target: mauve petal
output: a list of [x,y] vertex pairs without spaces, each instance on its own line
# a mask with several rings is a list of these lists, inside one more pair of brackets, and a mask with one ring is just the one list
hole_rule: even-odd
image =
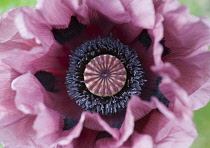
[[23,116],[23,117],[7,125],[0,129],[0,138],[2,142],[3,140],[3,144],[5,148],[21,148],[33,148],[35,147],[40,148],[34,142],[35,131],[32,129],[32,125],[34,121],[34,117],[32,116]]
[[146,134],[147,134],[151,135],[154,141],[155,147],[160,148],[170,147],[174,148],[178,145],[181,147],[185,148],[190,146],[195,139],[197,135],[196,129],[191,119],[192,118],[185,119],[187,120],[178,121],[175,119],[169,119],[164,116],[168,114],[167,112],[171,112],[166,107],[165,110],[161,110],[162,114],[157,110],[152,111],[149,116],[147,116],[142,120],[141,118],[138,122],[137,120],[135,128],[139,133]]
[[[210,52],[208,51],[205,52],[191,57],[191,56],[183,58],[172,58],[168,59],[168,61],[174,64],[179,70],[181,74],[181,76],[178,80],[177,78],[177,83],[187,91],[188,95],[193,95],[197,90],[202,89],[208,88],[208,82],[210,75],[209,70],[210,72],[210,62],[209,60],[205,60],[203,59],[208,59],[210,56]],[[203,93],[199,94],[203,97],[200,101],[207,102],[209,99],[210,92],[209,94],[207,90],[203,95]],[[193,98],[195,97],[190,97],[190,99],[191,103],[195,105],[198,100],[199,99]],[[202,105],[198,103],[198,107],[195,106],[193,107],[198,109],[203,106],[199,106]],[[206,104],[204,102],[204,104],[202,103],[204,105]],[[199,97],[200,99],[202,98],[200,97]]]
[[[135,105],[137,105],[138,101],[137,99],[140,99],[137,97],[133,97],[131,101],[129,103],[127,108],[126,113],[125,119],[120,129],[121,136],[119,140],[118,139],[116,147],[118,147],[122,145],[123,145],[123,143],[127,141],[130,136],[132,135],[134,128],[134,120],[135,122],[134,116],[132,111],[133,107],[132,109],[131,105],[134,105],[134,102],[136,103]],[[140,109],[140,106],[139,107]]]
[[121,128],[120,129],[121,136],[119,140],[117,141],[118,145],[119,146],[123,144],[129,137],[131,135],[132,135],[134,129],[134,125],[135,121],[142,118],[146,115],[153,109],[155,108],[155,106],[149,103],[142,100],[137,96],[132,96],[131,100],[128,103],[126,113],[125,119],[123,123]]
[[[191,145],[192,141],[196,138],[196,132],[191,120],[191,116],[187,116],[184,120],[179,120],[180,123],[184,123],[179,125],[177,119],[179,119],[174,112],[169,109],[155,98],[154,97],[150,103],[143,101],[139,98],[137,96],[133,96],[129,102],[124,122],[120,130],[121,135],[117,141],[112,138],[107,138],[99,139],[96,143],[96,148],[107,147],[135,147],[135,144],[140,145],[145,145],[146,142],[148,147],[153,147],[153,139],[155,145],[161,148],[161,144],[168,144],[173,145],[173,142],[176,141],[181,145],[182,144]],[[139,110],[142,114],[138,121],[134,122],[134,115],[136,115],[135,105],[139,106]],[[137,132],[143,135],[139,135],[139,138],[146,138],[146,140],[141,140],[137,143],[134,142]],[[174,139],[171,143],[167,139],[172,135]],[[186,140],[180,138],[181,134],[187,136]],[[183,129],[183,132],[178,135],[178,129]],[[148,107],[143,108],[138,105],[143,104]],[[175,123],[176,121],[175,128],[168,123]],[[190,126],[186,128],[186,124],[189,124]],[[150,108],[150,112],[149,114],[148,108]],[[165,135],[164,133],[165,132],[169,135]],[[135,128],[133,127],[135,122]],[[174,132],[168,132],[172,130]],[[134,110],[132,110],[133,108],[134,106]]]
[[154,8],[152,0],[121,0],[122,3],[125,8],[126,11],[130,14],[131,18],[131,23],[135,26],[148,29],[152,29],[154,27],[155,19],[155,15]]
[[48,103],[49,99],[43,87],[37,79],[30,73],[26,73],[13,80],[12,85],[12,89],[16,91],[15,102],[17,108],[26,114],[38,114],[39,112],[39,104],[42,103],[40,104]]
[[32,39],[27,40],[22,38],[18,32],[17,34],[10,39],[11,40],[0,44],[0,48],[3,49],[0,51],[1,53],[0,58],[1,56],[1,62],[3,62],[9,66],[14,69],[16,69],[16,71],[22,73],[28,70],[32,70],[33,68],[33,66],[29,66],[26,64],[31,64],[31,60],[32,61],[39,57],[43,56],[47,51],[40,47],[40,45],[38,44]]
[[119,131],[120,132],[120,136],[117,140],[113,139],[115,138],[101,139],[96,142],[96,147],[104,147],[102,146],[106,145],[106,147],[123,147],[124,144],[126,144],[126,142],[133,133],[134,131],[134,126],[135,120],[138,120],[142,118],[148,114],[152,109],[156,108],[154,104],[155,103],[149,103],[140,99],[138,96],[133,96],[130,101],[129,101],[127,106],[126,115],[123,123]]
[[156,72],[162,77],[162,81],[159,85],[159,88],[160,90],[166,98],[170,101],[169,108],[170,109],[174,112],[175,116],[180,119],[187,118],[191,117],[192,116],[192,112],[191,112],[189,103],[190,101],[188,98],[188,96],[185,90],[176,83],[173,79],[176,79],[179,75],[179,73],[176,68],[172,65],[168,63],[164,63],[164,64],[160,66],[152,67],[152,69]]
[[163,77],[168,77],[172,79],[173,80],[174,80],[180,77],[181,75],[177,68],[173,65],[171,63],[165,62],[165,63],[158,65],[152,66],[151,68],[154,72],[159,73],[157,74]]
[[116,142],[113,138],[103,138],[98,140],[97,140],[95,145],[94,148],[105,148],[105,147],[109,148],[113,147],[118,148],[120,147],[115,146]]
[[[13,98],[15,94],[15,92],[11,90],[11,81],[19,75],[9,67],[3,64],[2,66],[0,61],[0,85],[1,83],[0,88],[0,104],[4,103],[2,102],[12,102],[13,100]],[[8,103],[9,106],[10,103]]]
[[85,119],[85,115],[84,112],[81,116],[81,117],[78,123],[74,127],[67,131],[63,131],[58,139],[57,138],[55,142],[54,143],[54,144],[63,145],[68,145],[72,144],[72,142],[75,138],[79,137],[81,132],[83,128],[83,126]]
[[77,0],[71,1],[68,0],[64,0],[62,1],[64,5],[68,7],[73,13],[75,13],[76,16],[79,17],[79,22],[81,22],[85,24],[89,23],[89,9],[86,5],[86,2]]
[[23,73],[27,71],[35,72],[36,70],[33,65],[33,61],[41,57],[45,54],[46,54],[47,50],[42,50],[44,49],[38,46],[33,46],[35,47],[28,47],[32,49],[28,51],[19,49],[15,49],[9,52],[7,56],[8,57],[3,58],[2,61],[9,66],[14,69],[18,72]]
[[17,29],[14,23],[14,18],[16,14],[19,9],[20,8],[15,8],[17,9],[13,9],[9,11],[8,11],[2,15],[0,17],[0,28],[1,32],[0,37],[0,43],[1,43],[5,42],[9,40],[17,33]]
[[142,118],[146,115],[153,109],[155,108],[155,106],[147,102],[143,101],[137,96],[133,96],[129,102],[128,101],[128,106],[126,111],[126,115],[123,123],[119,131],[120,132],[120,136],[119,139],[115,140],[114,138],[110,138],[106,139],[107,138],[99,139],[96,143],[96,148],[100,148],[104,146],[109,147],[122,147],[133,133],[134,131],[134,126],[135,120],[141,119]]
[[[128,44],[133,43],[139,35],[143,29],[153,29],[155,24],[155,17],[154,8],[153,4],[151,0],[121,0],[122,3],[125,8],[125,10],[129,13],[130,17],[130,22],[126,23],[121,22],[121,24],[114,27],[112,31],[114,37],[119,38],[124,44]],[[140,47],[137,47],[133,49],[137,49]],[[147,15],[147,17],[144,16]]]
[[67,92],[65,88],[63,89],[62,88],[64,87],[61,87],[59,88],[63,90],[59,90],[58,91],[57,93],[53,93],[49,92],[48,93],[49,96],[51,101],[53,102],[53,106],[52,108],[61,114],[67,117],[70,117],[75,120],[79,120],[81,115],[84,110],[79,106],[77,105],[75,101],[70,98],[69,97],[66,92]]
[[46,107],[42,104],[40,103],[37,107],[39,111],[37,114],[37,116],[33,125],[33,127],[36,132],[36,137],[39,142],[40,146],[41,144],[43,148],[51,146],[55,141],[58,137],[60,132],[61,132],[60,123],[60,114],[53,110]]
[[[135,121],[143,117],[147,114],[153,109],[155,108],[155,106],[150,104],[149,102],[145,101],[144,101],[137,96],[135,95],[133,95],[128,103],[127,108],[128,112],[128,114],[126,110],[126,116],[125,118],[133,118],[130,116],[133,116]],[[126,120],[128,119],[124,119]]]
[[84,125],[86,127],[93,130],[102,131],[106,131],[111,135],[112,135],[113,138],[117,139],[119,138],[119,134],[117,129],[115,128],[111,128],[110,125],[106,124],[108,123],[106,122],[101,118],[99,114],[95,113],[86,112],[88,113],[85,114],[86,118]]
[[132,137],[131,135],[130,140],[132,144],[131,148],[154,148],[153,141],[151,137],[151,136],[144,134],[138,134],[137,132],[133,132]]
[[189,96],[189,100],[192,100],[189,102],[191,107],[193,110],[197,110],[206,105],[210,100],[209,94],[210,86],[210,80],[209,80],[198,89]]
[[132,134],[133,134],[134,130],[135,121],[142,118],[148,114],[151,110],[155,108],[155,106],[150,103],[146,102],[142,100],[137,96],[132,96],[131,100],[128,103],[126,113],[125,119],[120,129],[121,136],[120,137],[117,141],[115,146],[118,147],[122,146],[129,138]]
[[[136,39],[136,38],[139,34],[141,32],[142,28],[153,28],[155,20],[154,7],[152,3],[152,1],[141,0],[140,2],[136,0],[137,1],[122,1],[118,0],[113,2],[114,1],[108,1],[104,2],[100,0],[94,1],[89,0],[87,1],[82,2],[74,1],[64,1],[64,2],[69,8],[73,10],[80,22],[82,22],[89,25],[89,26],[93,25],[94,28],[90,31],[95,31],[99,28],[100,32],[97,36],[106,35],[106,36],[110,33],[112,33],[114,37],[119,38],[119,39],[127,44]],[[146,12],[148,17],[144,17]],[[145,9],[145,4],[146,6],[147,4],[147,9]],[[144,7],[144,9],[141,9],[141,7]],[[91,34],[94,32],[88,32]],[[103,7],[100,6],[103,5]],[[103,17],[105,16],[106,18]]]
[[[143,118],[137,121],[135,125],[135,130],[139,133],[151,135],[154,140],[154,144],[155,143],[160,139],[162,139],[166,137],[167,136],[163,134],[159,134],[159,131],[167,125],[169,121],[169,119],[167,118],[161,113],[156,109],[155,109],[146,116]],[[168,111],[164,112],[165,113]]]
[[[202,87],[209,79],[210,74],[209,73],[210,68],[208,60],[202,60],[204,59],[208,59],[210,55],[208,48],[210,44],[210,21],[204,18],[198,18],[189,14],[188,9],[176,1],[172,0],[169,0],[164,3],[156,4],[157,11],[163,15],[164,19],[163,23],[164,29],[165,46],[171,49],[171,53],[162,59],[171,63],[180,71],[180,77],[175,81],[187,91],[188,95],[193,95],[193,93]],[[198,109],[204,105],[209,101],[207,91],[201,100],[201,96],[198,100],[195,97],[191,97],[191,103],[194,109]],[[198,102],[198,106],[195,105],[197,100]]]
[[210,44],[210,22],[206,20],[208,19],[202,18],[198,18],[194,16],[189,13],[188,8],[180,4],[178,1],[174,0],[168,0],[160,6],[161,7],[156,10],[164,16],[164,23],[163,21],[164,29],[164,34],[166,42],[166,46],[172,49],[173,50],[171,54],[171,55],[176,56],[184,55],[193,53],[194,52],[201,52],[205,50],[200,49],[198,48],[206,46]]
[[[88,0],[83,4],[79,4],[82,5],[86,5],[86,7],[92,11],[97,11],[104,15],[114,22],[117,23],[126,23],[130,21],[130,17],[128,11],[127,13],[124,7],[121,2],[122,1],[117,0],[113,1],[109,0],[106,1],[100,0],[95,1],[97,0],[91,1],[93,0]],[[102,6],[104,7],[101,7]]]
[[64,27],[62,28],[67,28],[70,21],[71,13],[69,9],[62,3],[64,1],[60,0],[47,1],[45,0],[38,0],[37,3],[36,8],[41,15],[42,15],[49,25],[58,25]]
[[163,27],[162,22],[164,18],[163,17],[163,16],[157,13],[156,16],[156,20],[154,29],[150,30],[148,30],[148,33],[152,35],[150,35],[151,37],[153,42],[152,47],[153,47],[153,51],[152,55],[153,53],[154,62],[156,65],[161,64],[162,64],[161,56],[163,51],[163,49],[162,45],[159,44],[160,40],[162,40],[163,36]]
[[[172,120],[160,130],[159,130],[158,134],[156,138],[157,138],[157,142],[156,147],[159,148],[163,148],[167,147],[174,148],[180,147],[181,148],[186,148],[191,146],[193,142],[197,137],[197,134],[196,129],[193,123],[190,118],[190,120],[189,121],[181,122],[174,121]],[[163,137],[164,134],[164,139]]]
[[[61,134],[63,135],[55,142],[58,143],[60,145],[67,145],[71,143],[73,139],[77,138],[77,136],[79,140],[80,138],[80,134],[83,128],[84,125],[84,127],[88,127],[88,129],[90,129],[98,131],[105,131],[109,133],[114,139],[118,139],[119,137],[119,133],[117,129],[113,128],[112,128],[104,121],[101,118],[98,114],[92,114],[89,112],[83,112],[79,121],[77,125],[76,125],[71,129],[69,131],[65,131]],[[79,141],[83,143],[78,143],[75,145],[84,145],[84,143],[88,143],[86,141],[82,142],[81,140]],[[92,142],[91,140],[90,142]],[[93,142],[95,142],[94,140]]]
[[28,7],[23,7],[20,11],[15,18],[15,22],[19,32],[23,38],[28,39],[35,39],[36,43],[39,44],[41,43],[44,47],[48,48],[55,42],[51,30],[53,28],[49,28],[46,21],[44,19],[41,14],[36,11],[35,9]]
[[95,145],[96,141],[98,137],[97,136],[101,133],[98,131],[96,131],[85,128],[84,127],[79,137],[73,141],[73,146],[71,147],[79,148],[83,147],[88,148],[93,148]]

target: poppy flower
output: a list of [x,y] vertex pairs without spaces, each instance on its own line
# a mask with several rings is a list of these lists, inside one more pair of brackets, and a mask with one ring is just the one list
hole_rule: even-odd
[[[209,100],[202,100],[200,96],[209,94],[205,91],[208,86],[207,81],[209,77],[207,73],[208,66],[207,61],[200,58],[209,54],[206,49],[209,37],[208,32],[210,28],[206,20],[196,18],[188,14],[185,7],[173,0],[163,1],[140,0],[126,1],[82,1],[84,2],[65,0],[49,1],[39,0],[35,9],[23,7],[12,10],[2,16],[0,30],[4,30],[0,39],[1,54],[0,61],[1,75],[0,79],[1,83],[0,104],[1,113],[0,120],[0,141],[7,147],[50,147],[161,147],[189,147],[196,137],[196,130],[191,119],[192,115],[192,109],[196,109],[196,102],[198,102],[197,108],[201,107]],[[191,25],[205,31],[201,33],[187,30]],[[196,71],[195,74],[182,71],[184,64],[189,64],[189,71]],[[207,67],[202,74],[197,71],[202,66]],[[186,29],[187,33],[183,35],[180,28]],[[195,34],[195,38],[188,37]],[[175,25],[174,21],[180,23]],[[180,65],[180,61],[185,63]]]

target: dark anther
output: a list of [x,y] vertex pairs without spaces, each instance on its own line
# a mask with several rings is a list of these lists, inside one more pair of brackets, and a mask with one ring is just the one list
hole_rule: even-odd
[[159,87],[160,82],[161,84],[162,78],[159,76],[158,75],[153,91],[153,96],[157,97],[161,103],[162,102],[164,105],[168,106],[170,102],[166,97],[165,99],[165,96],[160,92]]
[[166,47],[165,44],[165,39],[163,38],[160,42],[160,43],[163,47],[163,50],[162,57],[164,57],[170,54],[171,52],[170,48]]
[[68,117],[67,116],[64,120],[64,126],[63,130],[69,130],[75,126],[78,122],[77,120],[73,120],[72,118]]
[[56,92],[55,87],[55,81],[56,83],[55,78],[55,76],[51,73],[44,71],[39,71],[37,72],[36,72],[35,76],[47,91],[54,92]]
[[143,30],[142,31],[140,35],[139,35],[137,39],[141,42],[146,49],[149,49],[150,45],[151,47],[152,40],[149,35],[146,29],[145,29]]
[[78,22],[78,21],[75,16],[72,16],[71,19],[70,23],[68,27],[69,28],[63,29],[52,29],[52,32],[56,41],[61,44],[65,44],[65,42],[69,41],[76,37],[79,34],[86,28],[86,25],[84,25]]
[[96,140],[98,140],[102,138],[111,138],[113,136],[111,135],[107,132],[106,131],[102,131],[100,132],[99,133],[96,137]]

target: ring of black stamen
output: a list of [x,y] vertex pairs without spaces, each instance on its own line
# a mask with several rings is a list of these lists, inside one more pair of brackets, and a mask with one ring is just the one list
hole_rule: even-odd
[[[96,112],[103,115],[108,115],[120,112],[125,110],[128,101],[134,94],[139,96],[141,93],[141,87],[145,81],[142,77],[143,77],[143,73],[140,62],[137,55],[135,51],[130,49],[125,45],[118,40],[115,40],[110,37],[100,38],[89,41],[87,41],[74,51],[70,57],[69,69],[67,72],[66,82],[68,93],[71,99],[77,100],[75,102],[85,110],[92,112]],[[86,87],[84,82],[84,78],[83,74],[87,64],[89,63],[91,59],[104,54],[109,54],[114,56],[119,59],[126,69],[127,73],[127,78],[124,88],[116,94],[112,96],[103,97],[97,96],[91,93]]]

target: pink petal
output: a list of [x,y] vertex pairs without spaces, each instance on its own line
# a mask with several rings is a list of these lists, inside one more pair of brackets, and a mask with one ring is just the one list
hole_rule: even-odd
[[143,101],[138,97],[137,96],[133,96],[129,102],[127,106],[126,114],[125,119],[120,129],[121,136],[120,137],[120,138],[117,142],[116,147],[122,146],[129,138],[129,137],[133,134],[134,130],[135,121],[142,118],[148,114],[151,110],[155,108],[155,106],[147,102]]
[[[173,120],[169,122],[163,129],[159,131],[157,138],[158,139],[157,142],[157,148],[162,148],[166,147],[175,148],[179,147],[182,148],[190,147],[195,139],[197,138],[197,134],[196,129],[194,126],[192,121],[181,122],[173,121]],[[163,135],[165,135],[165,138],[162,139]]]
[[83,128],[84,120],[85,120],[85,116],[86,115],[82,114],[80,119],[78,123],[71,129],[67,131],[63,131],[60,136],[54,143],[54,144],[63,145],[68,145],[72,144],[72,142],[75,138],[79,137]]
[[[3,62],[8,65],[12,68],[21,73],[23,73],[27,71],[31,71],[34,72],[35,68],[34,70],[33,64],[32,62],[38,58],[42,56],[48,51],[43,50],[43,48],[36,46],[30,48],[33,48],[29,51],[21,50],[17,49],[13,49],[15,50],[9,52],[6,57],[2,59]],[[11,60],[12,59],[14,60]]]
[[54,25],[58,26],[59,25],[64,27],[62,28],[67,28],[70,21],[69,22],[71,15],[71,11],[61,2],[64,2],[60,0],[52,1],[38,0],[36,7],[38,11],[42,15],[49,25]]
[[163,36],[163,27],[162,22],[164,18],[160,14],[156,14],[156,20],[154,29],[148,31],[150,32],[147,32],[152,35],[150,35],[153,41],[153,52],[152,54],[154,59],[154,63],[157,64],[161,64],[162,62],[161,57],[163,50],[163,49],[162,45],[159,44],[160,40],[162,40]]
[[176,56],[190,54],[194,52],[201,52],[205,50],[197,50],[200,48],[206,46],[210,44],[209,37],[210,39],[210,22],[203,18],[198,18],[194,16],[189,13],[188,8],[180,4],[178,1],[174,0],[169,0],[164,3],[160,7],[158,10],[164,17],[164,23],[163,23],[165,31],[164,30],[164,34],[166,41],[166,46],[172,49],[174,51],[172,52],[173,56]]
[[15,102],[17,108],[26,114],[38,114],[39,110],[39,104],[43,104],[46,103],[46,100],[49,99],[43,87],[39,82],[32,74],[28,73],[25,74],[13,80],[12,85],[12,89],[16,91]]
[[[209,54],[208,47],[210,44],[210,21],[204,18],[198,18],[190,14],[189,13],[187,7],[183,6],[178,2],[174,0],[169,0],[164,3],[157,3],[156,6],[157,12],[163,15],[164,19],[163,23],[165,43],[166,47],[170,48],[171,52],[170,54],[163,58],[163,61],[172,63],[180,72],[180,77],[175,81],[187,91],[188,95],[193,95],[194,92],[203,87],[209,79],[209,69],[210,71],[209,61],[203,59],[208,59],[210,55]],[[199,99],[192,97],[191,102],[193,104],[193,108],[197,109],[201,107],[207,103],[210,100],[206,98],[210,95],[206,92],[202,100],[199,96]],[[196,106],[196,101],[198,101],[198,106]]]
[[5,42],[9,40],[17,33],[17,29],[13,21],[14,21],[14,17],[17,12],[19,9],[18,7],[17,9],[13,9],[7,12],[0,16],[0,28],[1,32],[0,37],[0,43],[1,43]]
[[36,145],[34,145],[34,141],[35,141],[34,137],[35,133],[33,129],[32,130],[32,126],[34,119],[34,117],[32,116],[23,116],[22,118],[15,120],[11,123],[7,125],[0,129],[0,138],[2,142],[3,140],[3,144],[5,148],[9,147],[18,148],[22,147],[27,148],[32,148],[33,146],[37,146],[37,148],[40,148]]
[[140,119],[147,115],[151,110],[155,108],[155,107],[153,104],[143,101],[138,97],[137,96],[133,96],[129,102],[128,105],[126,112],[126,115],[123,123],[119,131],[120,133],[120,137],[116,140],[113,138],[107,138],[99,139],[96,143],[96,147],[102,147],[106,145],[106,147],[120,147],[124,145],[129,138],[133,133],[134,131],[134,127],[135,121]]
[[[74,127],[68,131],[64,132],[63,132],[62,136],[58,139],[56,143],[60,144],[61,145],[66,145],[71,143],[73,139],[77,138],[78,136],[78,140],[81,141],[80,138],[82,137],[79,137],[84,135],[80,135],[84,127],[88,127],[88,129],[90,129],[98,131],[107,131],[114,139],[118,139],[119,135],[118,130],[114,128],[112,128],[104,121],[101,118],[98,114],[92,114],[88,112],[83,112],[83,113],[81,116],[79,123]],[[77,143],[76,145],[84,145],[85,142],[87,145],[88,141],[85,141],[81,143]],[[91,140],[89,144],[94,144],[95,141],[93,141]],[[89,135],[92,136],[96,136],[95,134],[93,135]],[[85,134],[89,134],[87,133],[82,133]],[[91,139],[90,137],[89,141]]]
[[41,43],[44,47],[49,48],[54,42],[54,38],[51,32],[51,29],[53,29],[48,27],[46,22],[43,18],[39,12],[38,14],[36,10],[29,7],[23,7],[19,13],[17,15],[15,19],[15,22],[19,32],[23,38],[28,39],[35,39],[36,43],[39,44]]
[[178,121],[175,119],[167,119],[163,114],[168,114],[166,113],[170,110],[166,109],[162,114],[157,110],[154,110],[154,111],[150,113],[150,116],[146,116],[143,121],[140,120],[136,122],[136,126],[135,129],[139,132],[143,134],[147,134],[151,135],[154,141],[154,144],[159,148],[170,147],[174,148],[178,146],[185,148],[185,147],[189,147],[195,139],[197,135],[196,130],[191,119],[188,118],[187,120]]
[[92,130],[85,128],[84,127],[80,135],[77,139],[74,139],[73,144],[72,148],[73,147],[76,147],[81,148],[79,147],[93,148],[96,142],[97,135],[100,133],[97,131]]
[[152,29],[154,27],[155,19],[155,15],[154,8],[152,0],[121,0],[122,3],[126,11],[130,14],[131,18],[131,23],[135,26],[148,29]]
[[136,132],[134,132],[131,137],[130,139],[131,139],[132,146],[130,147],[135,148],[152,148],[154,147],[152,138],[151,137],[151,136],[144,134],[139,134]]
[[210,80],[209,80],[204,84],[202,86],[189,96],[189,100],[191,100],[190,102],[190,106],[191,106],[193,110],[197,110],[201,108],[206,105],[207,105],[207,104],[210,100],[209,94],[210,86]]
[[9,67],[5,65],[0,63],[0,85],[1,83],[0,88],[0,103],[3,104],[3,102],[8,103],[8,106],[13,100],[13,98],[15,94],[15,92],[11,90],[11,86],[10,85],[13,79],[14,79],[19,75],[14,71],[12,71]]
[[38,111],[37,116],[33,125],[33,127],[36,132],[36,137],[39,142],[43,147],[43,148],[52,145],[52,144],[58,137],[61,131],[60,124],[60,114],[59,114],[55,111],[51,109],[47,108],[42,104],[40,103],[37,108],[38,108],[39,112]]
[[151,67],[152,70],[157,73],[163,77],[169,77],[174,80],[175,79],[179,78],[180,77],[180,73],[177,68],[170,63],[165,62],[165,63],[160,65],[154,66]]
[[161,66],[155,66],[151,68],[158,73],[162,78],[162,81],[159,87],[160,90],[163,94],[170,102],[169,107],[174,113],[176,117],[180,119],[184,118],[188,118],[192,116],[192,114],[191,109],[189,105],[190,99],[189,101],[188,96],[185,90],[178,85],[173,79],[178,77],[179,75],[179,73],[175,67],[168,63],[165,63]]
[[[113,1],[109,0],[105,2],[106,1],[99,0],[101,1],[87,1],[87,5],[93,10],[95,10],[101,13],[106,16],[111,20],[116,23],[126,23],[130,21],[129,13],[127,12],[126,11],[126,10],[121,1],[117,0],[118,1]],[[102,6],[104,7],[101,7]]]
[[[209,73],[210,69],[210,64],[209,60],[204,60],[207,59],[208,59],[210,55],[210,52],[205,52],[192,57],[187,57],[183,59],[180,58],[175,61],[171,58],[169,61],[173,62],[174,65],[180,70],[181,76],[178,80],[177,78],[177,83],[187,91],[188,95],[192,95],[192,97],[197,90],[199,93],[199,89],[204,89],[208,88],[208,82],[210,75]],[[194,104],[195,105],[198,100],[198,106],[195,106],[193,107],[199,109],[197,108],[204,107],[199,103],[200,101],[205,102],[207,102],[209,97],[209,95],[208,91],[204,91],[206,92],[199,95],[202,95],[202,100],[199,101],[198,98],[190,97],[191,99],[192,104]],[[205,103],[203,103],[201,104],[205,105]]]

